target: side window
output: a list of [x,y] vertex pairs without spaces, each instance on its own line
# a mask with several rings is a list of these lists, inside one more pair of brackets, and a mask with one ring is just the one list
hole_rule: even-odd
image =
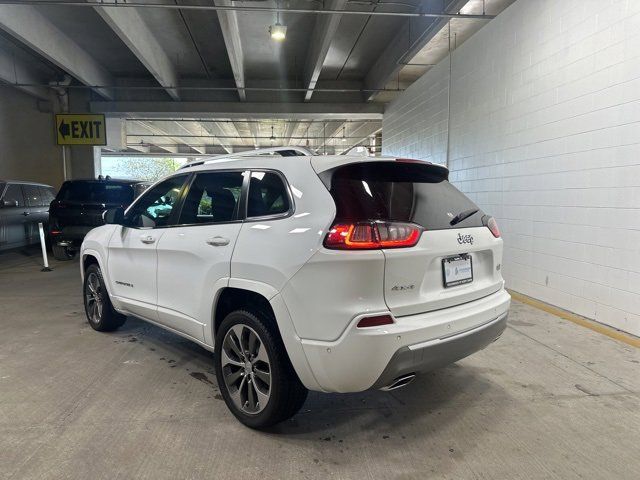
[[3,200],[12,204],[16,203],[18,207],[24,207],[25,203],[23,195],[21,186],[18,184],[9,184],[5,193]]
[[160,227],[168,225],[171,214],[176,203],[181,189],[187,175],[181,175],[167,179],[146,192],[132,208],[127,214],[128,225],[135,227]]
[[237,218],[238,205],[244,177],[243,172],[210,172],[197,174],[186,196],[178,224],[188,225],[193,224],[205,224],[229,222]]
[[48,187],[39,187],[40,192],[43,205],[47,206],[54,200],[55,196],[55,192],[52,188]]
[[28,206],[33,207],[41,206],[43,205],[39,187],[35,185],[24,184],[23,189],[24,195]]
[[134,192],[135,198],[136,198],[142,194],[142,193],[148,189],[149,185],[148,183],[139,183],[134,185]]
[[289,198],[286,187],[282,179],[278,174],[271,172],[252,172],[249,186],[247,212],[247,217],[256,217],[280,214],[287,212],[290,208]]

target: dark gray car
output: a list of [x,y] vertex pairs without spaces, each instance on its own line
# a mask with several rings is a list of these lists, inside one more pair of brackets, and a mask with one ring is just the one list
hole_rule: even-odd
[[39,242],[38,222],[42,222],[46,229],[49,216],[49,205],[55,196],[55,189],[51,186],[33,182],[6,180],[0,180],[0,250],[19,247]]

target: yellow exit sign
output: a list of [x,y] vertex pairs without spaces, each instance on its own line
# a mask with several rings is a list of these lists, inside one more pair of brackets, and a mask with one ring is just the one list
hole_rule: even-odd
[[106,145],[106,131],[105,116],[101,114],[55,114],[55,120],[57,145]]

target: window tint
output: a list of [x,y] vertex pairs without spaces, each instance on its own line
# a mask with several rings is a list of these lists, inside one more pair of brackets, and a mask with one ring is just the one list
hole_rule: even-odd
[[446,173],[438,167],[426,164],[393,162],[365,162],[339,167],[332,172],[329,188],[337,207],[336,220],[390,220],[414,222],[429,230],[482,226],[482,211],[478,211],[453,226],[449,222],[461,212],[478,209],[475,204],[446,180]]
[[31,207],[35,207],[43,205],[39,187],[35,185],[27,185],[23,185],[23,190],[27,205]]
[[287,212],[290,207],[287,191],[282,179],[278,174],[270,172],[252,172],[250,182],[248,196],[247,217],[255,217],[279,214]]
[[22,207],[25,205],[24,199],[21,186],[18,184],[9,184],[3,198],[4,201],[12,202],[17,202],[17,206]]
[[146,191],[127,214],[128,224],[134,227],[159,227],[169,225],[170,216],[177,201],[183,184],[187,176],[181,175],[166,180],[157,185],[153,188]]
[[179,221],[180,224],[195,224],[228,222],[237,218],[237,210],[244,176],[242,172],[211,172],[197,174],[186,197]]
[[53,188],[49,187],[39,187],[40,193],[42,199],[43,205],[44,205],[48,206],[55,197],[55,192]]
[[58,200],[70,202],[129,205],[134,200],[134,191],[132,186],[126,184],[116,183],[110,183],[103,181],[72,181],[70,182],[65,182],[57,196]]
[[146,183],[138,183],[138,184],[133,185],[135,198],[136,198],[149,188],[150,184]]

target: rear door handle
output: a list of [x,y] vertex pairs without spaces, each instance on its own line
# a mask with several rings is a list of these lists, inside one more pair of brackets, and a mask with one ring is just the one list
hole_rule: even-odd
[[220,236],[217,236],[210,238],[205,242],[208,244],[212,246],[225,246],[229,244],[230,240],[226,238]]
[[150,235],[144,235],[140,237],[141,242],[147,244],[152,244],[155,242],[155,238]]

